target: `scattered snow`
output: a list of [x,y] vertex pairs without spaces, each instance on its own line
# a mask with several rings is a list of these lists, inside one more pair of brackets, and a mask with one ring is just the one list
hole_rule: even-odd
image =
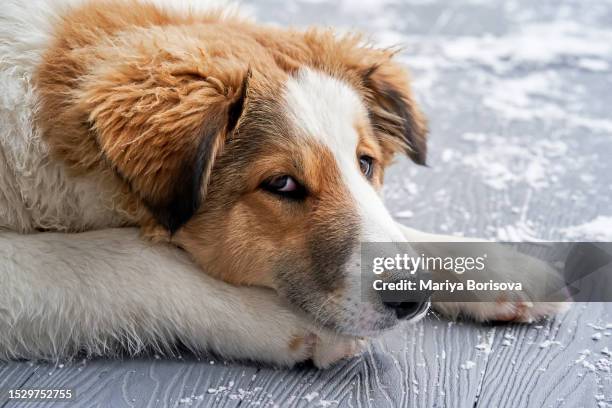
[[581,239],[599,241],[606,241],[604,242],[612,241],[612,216],[599,216],[594,219],[583,224],[564,228],[562,231],[568,239]]
[[201,401],[204,399],[204,395],[190,395],[192,396],[180,398],[179,401],[180,404],[188,405],[192,405],[194,402]]
[[460,37],[456,39],[445,41],[442,45],[442,51],[447,59],[458,62],[468,62],[486,66],[498,73],[504,73],[517,68],[516,66],[545,67],[560,63],[564,63],[571,58],[580,58],[599,59],[600,56],[612,54],[612,31],[591,27],[571,21],[561,21],[541,22],[521,25],[515,32],[502,36],[487,35],[478,37]]
[[595,364],[596,367],[598,371],[605,372],[611,372],[612,365],[612,361],[611,361],[607,358],[600,358]]
[[464,363],[460,365],[461,369],[468,370],[469,370],[476,366],[476,364],[474,361],[468,360]]
[[593,58],[582,58],[577,62],[577,66],[584,69],[589,71],[600,72],[605,72],[611,70],[610,64],[606,61],[601,59]]
[[539,347],[543,349],[548,348],[553,345],[560,345],[562,344],[558,341],[550,340],[545,340],[539,344]]
[[489,135],[487,143],[474,142],[475,150],[462,156],[462,164],[477,171],[483,183],[496,190],[505,190],[517,184],[526,184],[536,190],[550,186],[552,177],[566,171],[556,163],[556,159],[565,154],[568,150],[567,144],[560,140],[553,141],[544,139],[538,140],[525,146],[519,137],[496,135]]
[[590,371],[596,371],[596,369],[595,365],[586,360],[583,360],[581,363],[583,367],[584,367]]
[[408,210],[404,210],[402,211],[396,212],[395,215],[396,218],[404,218],[402,219],[410,218],[414,216],[414,214],[412,211]]
[[339,402],[334,400],[324,400],[322,399],[318,401],[317,406],[319,406],[325,408],[331,407],[331,406],[339,404]]
[[209,388],[207,391],[208,394],[214,394],[221,393],[229,389],[225,386],[220,386],[216,388]]
[[467,132],[462,135],[462,139],[466,141],[473,142],[482,143],[486,141],[487,141],[488,137],[487,135],[483,133],[479,133]]
[[311,392],[301,397],[304,399],[308,402],[312,402],[313,400],[319,396],[319,393],[317,392]]
[[490,354],[492,350],[491,348],[491,344],[487,342],[483,342],[475,346],[476,349],[485,353],[486,354]]

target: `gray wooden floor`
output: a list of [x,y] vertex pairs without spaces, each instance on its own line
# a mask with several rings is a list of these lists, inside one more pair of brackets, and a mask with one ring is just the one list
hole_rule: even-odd
[[[278,370],[207,358],[198,360],[188,356],[171,360],[148,358],[120,361],[99,360],[78,362],[68,366],[24,362],[0,365],[0,388],[14,387],[29,388],[67,387],[76,389],[78,399],[76,405],[84,407],[193,407],[286,406],[291,403],[297,406],[456,407],[590,407],[612,401],[612,384],[611,369],[612,331],[612,304],[577,305],[565,316],[536,325],[508,325],[486,326],[433,318],[387,335],[373,342],[364,356],[345,362],[324,372],[305,366],[290,370]],[[70,403],[35,403],[42,407],[75,406]],[[0,407],[17,407],[18,403],[2,401]],[[599,340],[592,339],[595,333],[602,333]]]
[[[419,168],[401,159],[389,173],[384,197],[395,215],[406,224],[432,232],[471,235],[500,240],[612,240],[612,121],[609,109],[612,85],[612,4],[603,1],[459,0],[310,1],[254,0],[245,4],[259,19],[287,25],[325,24],[368,31],[381,44],[404,43],[400,58],[412,68],[416,95],[431,121],[430,168]],[[576,304],[567,314],[536,325],[485,325],[450,321],[433,316],[420,323],[397,330],[373,341],[365,355],[320,372],[307,365],[286,371],[208,358],[157,359],[153,358],[81,361],[67,365],[26,362],[0,363],[0,389],[64,387],[75,388],[79,399],[72,407],[181,407],[287,406],[356,407],[577,407],[612,406],[612,304]],[[0,408],[21,405],[0,399]],[[39,403],[32,406],[60,406],[71,404]]]

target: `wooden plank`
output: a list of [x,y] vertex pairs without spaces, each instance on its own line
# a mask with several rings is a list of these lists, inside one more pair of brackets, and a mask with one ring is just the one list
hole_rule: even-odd
[[[124,407],[174,407],[181,406],[204,407],[214,405],[221,407],[234,407],[240,404],[239,389],[247,389],[258,369],[254,366],[227,363],[211,358],[199,360],[191,356],[180,359],[166,359],[144,358],[122,361],[101,359],[63,365],[44,364],[23,384],[23,388],[73,388],[76,392],[78,406],[91,406],[115,408]],[[73,407],[75,402],[41,402],[36,407]],[[227,392],[213,392],[221,386],[231,387]],[[19,406],[19,403],[15,403],[6,407]]]
[[[212,404],[216,407],[255,406],[281,406],[292,403],[298,406],[345,406],[349,407],[442,406],[471,406],[479,388],[489,355],[475,348],[496,330],[461,322],[456,323],[430,318],[423,322],[394,331],[373,342],[364,356],[344,362],[324,372],[307,365],[290,370],[285,370],[207,359],[199,361],[191,357],[180,360],[139,359],[122,361],[96,360],[61,366],[42,364],[22,387],[29,388],[48,388],[67,387],[76,389],[79,404],[83,406],[114,407],[172,407],[183,406],[206,407]],[[41,407],[70,407],[71,403],[47,403],[36,404]]]
[[498,328],[499,334],[494,341],[478,405],[484,407],[554,407],[595,406],[599,403],[612,403],[612,357],[605,350],[612,350],[612,330],[605,330],[606,324],[612,323],[612,304],[594,303],[576,305],[564,316],[547,321],[539,325],[513,325]]
[[21,387],[34,374],[38,367],[37,365],[31,362],[0,362],[0,389],[2,393],[0,396],[0,408],[4,408],[8,403],[8,396],[6,392],[7,390]]
[[309,368],[288,371],[267,369],[260,370],[251,388],[255,395],[250,402],[259,405],[280,405],[291,403],[297,406],[384,407],[413,406],[472,406],[480,384],[488,356],[475,348],[496,330],[461,322],[456,323],[430,318],[423,322],[396,330],[372,342],[366,354],[362,357],[345,362],[326,371]]
[[[284,406],[395,407],[401,406],[430,407],[452,407],[591,406],[599,402],[612,400],[612,380],[610,372],[610,357],[600,351],[612,350],[612,330],[599,330],[612,322],[612,305],[606,304],[576,305],[566,316],[536,325],[508,325],[486,326],[431,317],[420,323],[391,332],[373,342],[363,357],[350,360],[323,372],[305,364],[291,371],[240,363],[229,363],[210,358],[198,360],[193,357],[172,360],[145,358],[124,361],[96,360],[67,365],[12,363],[3,365],[0,374],[4,385],[31,388],[68,387],[76,389],[79,405],[106,407],[193,407]],[[43,407],[68,407],[74,405],[48,402],[35,405]],[[601,332],[601,339],[594,341],[591,336]],[[18,407],[19,403],[7,403],[6,407]],[[581,353],[588,349],[591,354]]]

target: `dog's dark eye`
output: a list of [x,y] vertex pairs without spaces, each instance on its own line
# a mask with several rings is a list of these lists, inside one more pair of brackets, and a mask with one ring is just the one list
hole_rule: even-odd
[[270,178],[262,183],[262,188],[269,192],[285,197],[296,199],[303,199],[306,195],[306,189],[292,177],[287,175],[282,175]]
[[360,168],[362,172],[367,178],[371,178],[373,170],[373,158],[369,156],[365,155],[361,155],[359,159]]

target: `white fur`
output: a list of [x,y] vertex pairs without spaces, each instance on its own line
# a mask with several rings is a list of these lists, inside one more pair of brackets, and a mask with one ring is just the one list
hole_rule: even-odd
[[62,231],[92,229],[124,225],[127,220],[114,210],[113,197],[96,178],[69,178],[63,166],[49,158],[48,149],[34,123],[34,115],[38,103],[32,77],[44,51],[51,39],[51,31],[68,2],[6,0],[0,8],[0,96],[0,185],[0,228],[23,232],[31,232],[37,229],[48,229]]
[[[327,147],[333,156],[347,190],[350,194],[360,220],[360,242],[387,242],[404,241],[403,235],[385,207],[380,196],[362,173],[360,169],[357,149],[359,138],[355,125],[359,119],[367,118],[367,111],[357,92],[346,83],[321,72],[303,67],[294,78],[290,78],[286,84],[285,99],[288,115],[298,133]],[[382,312],[371,302],[360,301],[362,297],[361,252],[357,246],[348,264],[347,289],[340,300],[344,314],[340,319],[345,330],[350,331],[368,332],[392,310]]]
[[[226,357],[250,359],[284,365],[289,365],[313,357],[318,365],[323,366],[356,351],[360,342],[317,331],[316,345],[309,323],[282,304],[274,292],[264,289],[232,286],[208,276],[192,263],[186,254],[173,247],[149,244],[140,239],[136,229],[125,228],[95,231],[78,234],[50,233],[23,235],[7,232],[0,234],[0,294],[0,358],[40,358],[51,359],[69,357],[80,351],[93,355],[108,355],[120,350],[127,350],[133,354],[152,348],[160,352],[171,352],[178,340],[195,351],[212,350]],[[295,337],[304,340],[293,349],[289,347]]]
[[403,236],[384,205],[379,195],[361,172],[357,155],[359,136],[355,128],[358,118],[367,118],[367,111],[361,99],[354,89],[342,81],[313,69],[302,68],[295,78],[290,78],[286,85],[285,101],[289,116],[294,124],[304,135],[324,145],[332,152],[345,184],[351,195],[361,220],[361,242],[384,242],[403,241]]
[[[507,292],[500,292],[496,303],[480,300],[483,294],[479,292],[472,292],[470,302],[436,302],[437,295],[433,294],[434,308],[447,315],[454,317],[461,315],[480,321],[496,320],[515,315],[518,321],[531,322],[565,311],[569,308],[570,302],[533,302],[534,299],[543,299],[550,295],[549,289],[566,287],[563,279],[554,268],[539,259],[512,251],[505,246],[489,243],[487,247],[486,273],[488,278],[498,282],[519,281],[523,283],[523,291]],[[480,239],[431,234],[412,229],[398,224],[406,240],[417,253],[432,257],[480,257],[482,253],[467,253],[471,250],[477,251],[477,246],[459,246],[451,244],[459,242],[487,242]],[[477,278],[469,272],[459,275],[449,270],[432,271],[435,278],[440,281],[450,279],[464,281]]]

